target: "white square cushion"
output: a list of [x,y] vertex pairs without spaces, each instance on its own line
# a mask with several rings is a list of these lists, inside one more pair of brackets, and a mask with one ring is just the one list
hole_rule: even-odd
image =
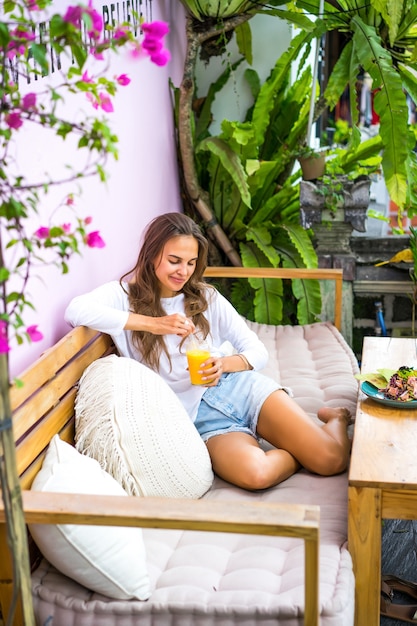
[[199,498],[210,488],[214,477],[210,459],[206,446],[177,396],[160,376],[134,359],[111,355],[99,359],[87,367],[80,380],[75,405],[76,427],[75,442],[79,451],[96,459],[104,469],[112,475],[130,495],[153,496],[180,498]]
[[[109,597],[122,600],[134,598],[140,600],[147,600],[150,596],[150,587],[146,563],[146,554],[141,528],[76,525],[65,525],[33,524],[28,527],[41,552],[50,563],[67,576],[91,590]],[[73,447],[55,435],[49,445],[43,464],[32,485],[32,491],[105,495],[127,495],[123,488],[92,459],[82,455]]]

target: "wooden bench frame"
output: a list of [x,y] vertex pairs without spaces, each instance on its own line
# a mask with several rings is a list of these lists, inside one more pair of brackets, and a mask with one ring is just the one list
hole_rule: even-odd
[[[28,523],[60,524],[64,523],[171,528],[223,532],[272,535],[303,538],[305,545],[305,625],[317,626],[319,622],[319,507],[313,506],[238,502],[226,503],[201,500],[185,500],[162,498],[112,497],[31,492],[30,487],[42,464],[46,449],[52,437],[57,433],[66,441],[74,443],[74,402],[79,378],[87,366],[98,358],[116,351],[110,337],[84,327],[76,327],[53,346],[44,352],[40,358],[19,377],[24,385],[11,387],[10,394],[18,471],[20,477],[25,518]],[[335,280],[335,324],[340,330],[342,306],[342,270],[330,270],[239,268],[207,268],[206,277],[255,277]],[[0,506],[0,610],[4,618],[8,615],[12,600],[13,584],[12,562],[8,547],[3,502]],[[20,610],[14,621],[14,626],[24,626]]]

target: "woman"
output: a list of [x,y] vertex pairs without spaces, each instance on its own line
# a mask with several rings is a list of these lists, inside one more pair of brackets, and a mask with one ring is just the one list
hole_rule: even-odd
[[[208,243],[193,220],[181,213],[168,213],[153,220],[147,228],[135,267],[118,281],[109,282],[87,294],[74,298],[66,310],[65,319],[74,326],[84,325],[111,335],[121,355],[136,359],[158,372],[179,397],[208,448],[214,471],[225,480],[250,490],[264,489],[283,481],[302,467],[319,474],[330,475],[344,471],[348,462],[350,447],[347,429],[352,417],[346,408],[322,408],[317,415],[324,422],[322,427],[315,424],[290,396],[290,391],[284,389],[273,380],[255,371],[264,368],[268,358],[266,349],[235,309],[216,289],[204,282],[203,275],[207,262]],[[190,383],[184,346],[187,337],[192,334],[208,339],[218,350],[201,367],[205,381],[205,386],[194,386]],[[223,354],[220,346],[226,342],[232,344],[237,354]],[[263,452],[257,438],[263,438],[275,447]]]

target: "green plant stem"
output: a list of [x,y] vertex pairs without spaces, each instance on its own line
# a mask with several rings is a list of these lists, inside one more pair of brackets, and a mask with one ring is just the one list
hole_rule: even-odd
[[0,459],[0,470],[2,494],[6,516],[7,536],[13,564],[14,595],[8,616],[4,616],[6,626],[11,626],[14,622],[15,613],[17,606],[18,594],[20,594],[24,626],[36,626],[33,610],[31,587],[30,562],[26,528],[23,510],[21,492],[17,468],[15,446],[12,425],[9,392],[8,362],[7,354],[2,353],[0,357],[0,438],[2,455]]

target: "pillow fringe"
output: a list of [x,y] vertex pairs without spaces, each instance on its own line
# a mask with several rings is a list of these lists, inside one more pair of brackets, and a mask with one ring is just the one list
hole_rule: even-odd
[[[103,369],[93,367],[96,377],[86,377],[79,380],[83,382],[83,396],[78,395],[75,402],[76,418],[76,427],[75,446],[77,451],[98,461],[102,469],[110,474],[130,495],[143,496],[137,483],[128,468],[118,446],[114,445],[115,437],[120,446],[120,434],[116,428],[112,413],[109,409],[108,394],[102,391],[105,386],[109,386],[108,376],[104,374]],[[98,420],[87,419],[91,414],[90,405],[94,404],[94,412],[102,417]]]

